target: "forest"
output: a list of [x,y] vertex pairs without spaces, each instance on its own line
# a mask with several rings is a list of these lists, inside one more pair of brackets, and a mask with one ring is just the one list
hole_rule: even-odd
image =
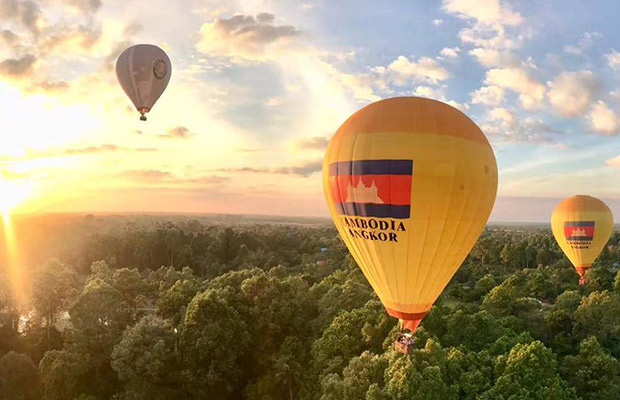
[[[91,400],[185,399],[310,400],[486,400],[569,399],[598,400],[620,398],[620,310],[619,235],[616,231],[589,274],[586,286],[578,286],[578,275],[557,246],[548,226],[490,225],[415,333],[413,355],[400,354],[392,348],[398,329],[396,319],[388,315],[328,220],[238,220],[234,218],[98,216],[27,217],[14,224],[27,290],[27,302],[16,300],[7,268],[0,275],[0,399]],[[3,263],[9,258],[3,248]]]

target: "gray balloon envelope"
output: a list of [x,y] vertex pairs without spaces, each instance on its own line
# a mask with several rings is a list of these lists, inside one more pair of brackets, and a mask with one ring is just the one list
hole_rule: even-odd
[[150,111],[167,86],[171,76],[171,63],[169,58],[165,52],[157,46],[148,44],[140,44],[127,48],[119,57],[116,64],[116,73],[118,81],[125,92],[141,115],[140,120],[146,120],[144,114]]

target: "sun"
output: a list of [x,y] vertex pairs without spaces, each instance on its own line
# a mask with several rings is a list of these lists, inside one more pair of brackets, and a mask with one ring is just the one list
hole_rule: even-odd
[[0,176],[0,212],[5,222],[9,220],[11,211],[28,197],[31,192],[31,187],[28,183],[10,180]]

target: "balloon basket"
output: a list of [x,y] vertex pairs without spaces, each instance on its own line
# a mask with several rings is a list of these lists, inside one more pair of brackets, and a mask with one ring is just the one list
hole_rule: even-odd
[[395,350],[399,352],[408,355],[412,355],[414,347],[413,336],[409,333],[399,333],[395,342],[394,341],[394,346]]

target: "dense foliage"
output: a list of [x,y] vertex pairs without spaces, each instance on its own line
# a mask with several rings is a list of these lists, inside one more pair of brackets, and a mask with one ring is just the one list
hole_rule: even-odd
[[620,236],[616,232],[589,274],[587,286],[579,287],[577,274],[558,249],[548,228],[491,227],[486,231],[415,334],[415,351],[408,357],[391,348],[397,331],[396,319],[389,317],[334,231],[329,225],[280,223],[226,224],[187,219],[167,221],[108,220],[91,216],[60,228],[70,240],[46,262],[30,257],[29,302],[17,302],[6,275],[0,275],[0,399],[98,400],[109,399],[176,399],[321,400],[582,399],[587,400],[620,399],[620,276],[617,272]]

